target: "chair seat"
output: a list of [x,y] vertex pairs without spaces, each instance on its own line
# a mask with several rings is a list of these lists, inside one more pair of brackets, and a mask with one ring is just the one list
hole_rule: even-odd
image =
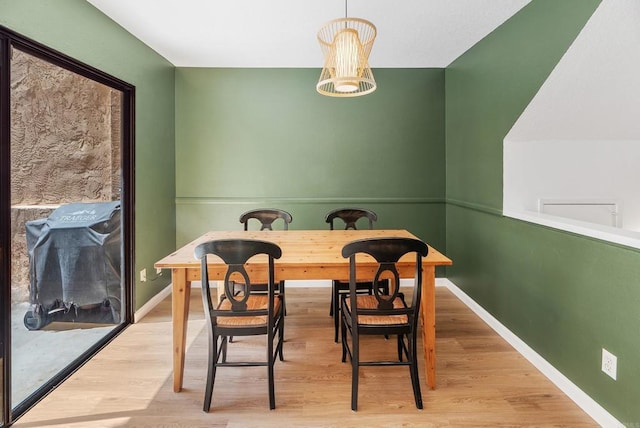
[[[382,326],[408,324],[408,319],[407,315],[358,315],[358,323],[361,325],[380,325]],[[358,309],[377,309],[378,305],[378,301],[374,295],[356,295],[356,302]],[[394,300],[393,305],[394,309],[401,309],[406,307],[403,301],[398,296]],[[348,311],[351,312],[351,302],[349,298],[346,298],[345,301]]]
[[[262,315],[260,316],[232,316],[228,317],[222,316],[217,316],[217,325],[229,328],[238,327],[248,327],[267,326],[267,315]],[[268,295],[251,295],[247,300],[247,310],[267,310],[268,306]],[[217,308],[218,311],[227,311],[231,312],[231,302],[227,299],[223,299],[220,303]],[[274,300],[274,318],[280,312],[281,304],[281,299],[277,297]]]

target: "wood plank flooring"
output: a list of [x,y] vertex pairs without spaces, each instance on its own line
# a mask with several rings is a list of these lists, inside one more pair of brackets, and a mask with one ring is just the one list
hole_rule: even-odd
[[[223,368],[218,370],[211,413],[203,413],[202,405],[206,377],[207,339],[199,289],[192,289],[183,392],[172,392],[171,329],[170,297],[164,301],[139,323],[130,327],[57,389],[15,423],[14,427],[229,427],[472,427],[596,427],[596,423],[444,287],[436,290],[437,366],[437,389],[429,390],[425,387],[423,366],[420,371],[424,410],[415,409],[408,371],[405,367],[366,367],[361,370],[358,412],[350,411],[351,365],[341,363],[341,346],[333,342],[333,323],[328,314],[330,289],[324,288],[287,288],[285,362],[276,363],[276,410],[269,411],[265,368]],[[231,345],[230,352],[263,355],[264,341],[257,338],[239,338]],[[372,338],[367,343],[375,353],[395,352],[395,341]]]

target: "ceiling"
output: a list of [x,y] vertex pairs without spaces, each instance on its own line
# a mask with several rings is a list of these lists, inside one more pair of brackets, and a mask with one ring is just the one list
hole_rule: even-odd
[[[183,67],[272,67],[321,68],[323,59],[316,37],[318,29],[327,21],[345,16],[345,2],[341,0],[130,0],[86,0],[176,66]],[[348,3],[347,16],[367,19],[376,26],[378,32],[369,61],[372,68],[444,68],[532,0],[352,0]]]

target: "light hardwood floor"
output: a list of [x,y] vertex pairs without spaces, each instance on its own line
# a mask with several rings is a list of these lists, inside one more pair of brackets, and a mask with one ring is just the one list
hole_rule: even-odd
[[[361,370],[359,408],[357,412],[350,411],[350,365],[341,363],[341,347],[333,342],[333,323],[328,314],[330,289],[324,288],[287,288],[285,362],[276,363],[276,410],[269,411],[265,368],[223,368],[218,370],[211,413],[201,411],[206,376],[207,340],[199,289],[192,289],[183,392],[172,392],[171,327],[170,298],[164,301],[139,323],[130,327],[57,389],[15,423],[15,427],[241,427],[339,426],[394,427],[594,427],[596,423],[444,287],[436,291],[437,355],[437,389],[429,391],[424,384],[424,370],[420,372],[425,410],[415,409],[407,367],[366,367]],[[230,352],[262,354],[263,341],[253,338],[239,338],[231,346]],[[376,339],[370,343],[376,352],[395,352],[395,340]]]

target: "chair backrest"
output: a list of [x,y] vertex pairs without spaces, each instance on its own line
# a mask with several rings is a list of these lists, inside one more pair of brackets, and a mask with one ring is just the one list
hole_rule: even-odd
[[249,222],[250,219],[257,219],[261,224],[260,230],[273,230],[272,227],[273,222],[278,219],[283,219],[284,224],[283,229],[288,231],[288,227],[292,220],[292,215],[286,211],[278,209],[258,209],[254,210],[251,210],[244,213],[240,216],[239,220],[244,226],[244,230],[248,230]]
[[356,224],[358,220],[365,217],[368,219],[369,229],[373,229],[373,224],[377,219],[377,215],[372,211],[360,208],[342,208],[331,211],[326,215],[325,220],[330,226],[330,230],[334,230],[334,220],[337,218],[341,219],[345,224],[345,230],[350,229],[357,229]]
[[[349,243],[342,248],[342,256],[350,259],[350,294],[352,313],[354,317],[354,323],[358,315],[408,315],[416,328],[418,310],[419,312],[422,287],[422,258],[428,255],[428,246],[423,242],[417,239],[407,238],[395,238],[389,237],[358,240]],[[406,253],[415,253],[415,271],[413,293],[411,303],[408,308],[394,308],[393,303],[399,294],[400,280],[396,264]],[[364,309],[356,306],[356,283],[362,281],[372,281],[374,294],[377,301],[377,307]],[[366,253],[374,258],[378,266],[373,278],[356,278],[357,264],[356,257],[357,253]],[[384,279],[390,279],[388,296],[381,292],[381,284]]]
[[[210,319],[214,309],[208,284],[208,274],[207,255],[211,254],[220,257],[227,266],[227,270],[224,279],[224,290],[226,298],[231,302],[231,312],[243,312],[247,315],[269,315],[273,307],[274,291],[274,259],[280,258],[282,254],[280,247],[274,243],[258,240],[230,239],[228,240],[217,240],[205,242],[198,245],[194,250],[195,257],[201,261],[201,273],[203,302],[208,319]],[[246,303],[251,293],[251,282],[245,267],[246,262],[252,257],[261,254],[266,254],[268,258],[268,281],[269,309],[260,311],[249,310]],[[233,281],[232,275],[240,275],[243,279],[240,283]],[[238,284],[242,289],[237,290]]]

